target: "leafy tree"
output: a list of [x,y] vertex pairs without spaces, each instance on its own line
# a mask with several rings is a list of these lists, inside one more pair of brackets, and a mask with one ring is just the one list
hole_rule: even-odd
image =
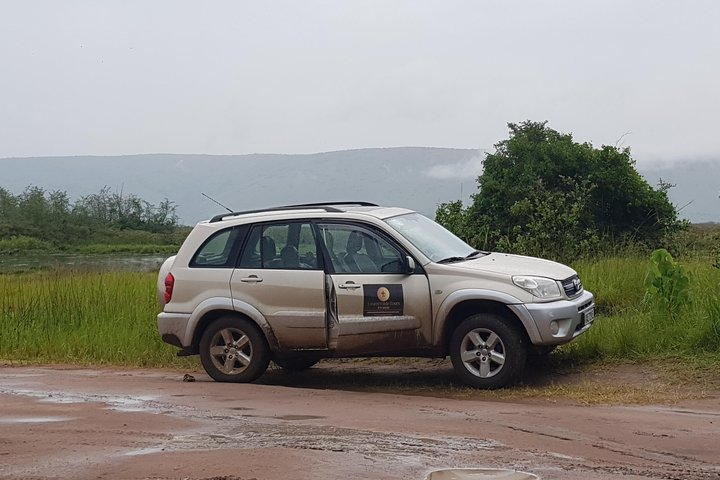
[[441,203],[436,210],[435,220],[446,228],[454,233],[461,238],[468,242],[472,241],[474,235],[468,224],[468,217],[464,209],[461,200],[445,203]]
[[543,257],[551,257],[567,261],[596,250],[601,242],[597,232],[587,227],[587,212],[593,188],[587,180],[581,183],[571,178],[561,176],[560,183],[563,188],[555,190],[547,188],[542,180],[538,179],[534,184],[529,185],[526,198],[514,203],[510,210],[512,215],[527,218],[527,224],[513,226],[509,233],[500,237],[496,245],[499,250],[531,254]]
[[12,224],[14,223],[17,212],[17,198],[10,192],[0,186],[0,236],[5,229],[9,230]]
[[[653,189],[637,172],[629,150],[606,146],[595,148],[590,144],[574,142],[570,134],[560,133],[547,127],[546,122],[525,122],[518,124],[509,123],[510,137],[496,144],[494,153],[488,154],[484,162],[484,171],[478,178],[479,191],[473,197],[473,205],[455,215],[465,216],[460,224],[474,233],[473,242],[477,247],[511,249],[525,253],[557,257],[565,257],[596,247],[603,239],[616,243],[627,240],[655,245],[665,235],[682,227],[675,208],[667,198],[667,188]],[[440,206],[446,210],[449,203]]]
[[121,192],[111,192],[109,187],[104,187],[100,192],[82,197],[73,207],[74,213],[85,218],[87,222],[92,222],[102,226],[120,229],[146,230],[153,232],[169,232],[177,225],[176,205],[165,198],[158,208],[133,194],[125,195]]

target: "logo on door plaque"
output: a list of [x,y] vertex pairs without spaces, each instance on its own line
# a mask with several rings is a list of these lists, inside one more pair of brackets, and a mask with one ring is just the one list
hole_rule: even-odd
[[387,285],[371,284],[363,284],[364,303],[363,316],[402,316],[404,308],[403,288],[401,284],[391,284]]
[[380,302],[387,302],[390,298],[390,294],[389,290],[385,287],[380,287],[377,291],[377,297]]

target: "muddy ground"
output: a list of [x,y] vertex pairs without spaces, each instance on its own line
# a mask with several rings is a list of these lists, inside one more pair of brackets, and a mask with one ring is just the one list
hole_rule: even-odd
[[[0,479],[76,478],[81,479],[400,479],[424,479],[431,471],[452,467],[506,468],[534,473],[543,479],[720,479],[720,391],[716,389],[678,396],[667,390],[652,372],[632,367],[620,367],[593,373],[554,375],[541,373],[527,381],[548,386],[582,384],[580,397],[534,394],[524,386],[499,393],[475,392],[454,383],[448,362],[400,360],[396,362],[323,362],[309,371],[290,375],[274,367],[255,384],[217,384],[199,370],[124,370],[103,368],[0,366]],[[616,383],[621,388],[649,392],[645,404],[592,404],[593,392],[605,392]],[[191,374],[195,381],[183,382],[184,374]]]

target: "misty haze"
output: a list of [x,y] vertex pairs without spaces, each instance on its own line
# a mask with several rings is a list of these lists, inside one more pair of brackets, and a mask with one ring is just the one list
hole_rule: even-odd
[[[203,197],[201,191],[234,210],[243,210],[288,204],[327,201],[366,201],[415,209],[432,218],[439,203],[463,199],[466,204],[477,190],[476,178],[481,174],[485,152],[472,149],[403,147],[397,148],[353,150],[303,155],[260,154],[224,156],[163,154],[101,157],[57,157],[0,159],[2,186],[19,195],[29,184],[51,190],[64,190],[74,199],[94,193],[107,185],[112,191],[138,195],[156,205],[165,197],[176,203],[180,223],[190,225],[221,212],[222,208]],[[720,160],[678,162],[661,166],[639,167],[639,172],[655,187],[659,179],[677,185],[669,191],[670,200],[680,209],[680,216],[694,222],[720,222],[720,177],[707,172],[720,171]]]

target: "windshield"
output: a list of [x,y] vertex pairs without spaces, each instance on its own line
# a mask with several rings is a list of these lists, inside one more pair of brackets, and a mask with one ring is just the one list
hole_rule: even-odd
[[450,260],[462,260],[473,256],[476,250],[437,223],[418,213],[412,213],[386,219],[386,222],[435,263]]

